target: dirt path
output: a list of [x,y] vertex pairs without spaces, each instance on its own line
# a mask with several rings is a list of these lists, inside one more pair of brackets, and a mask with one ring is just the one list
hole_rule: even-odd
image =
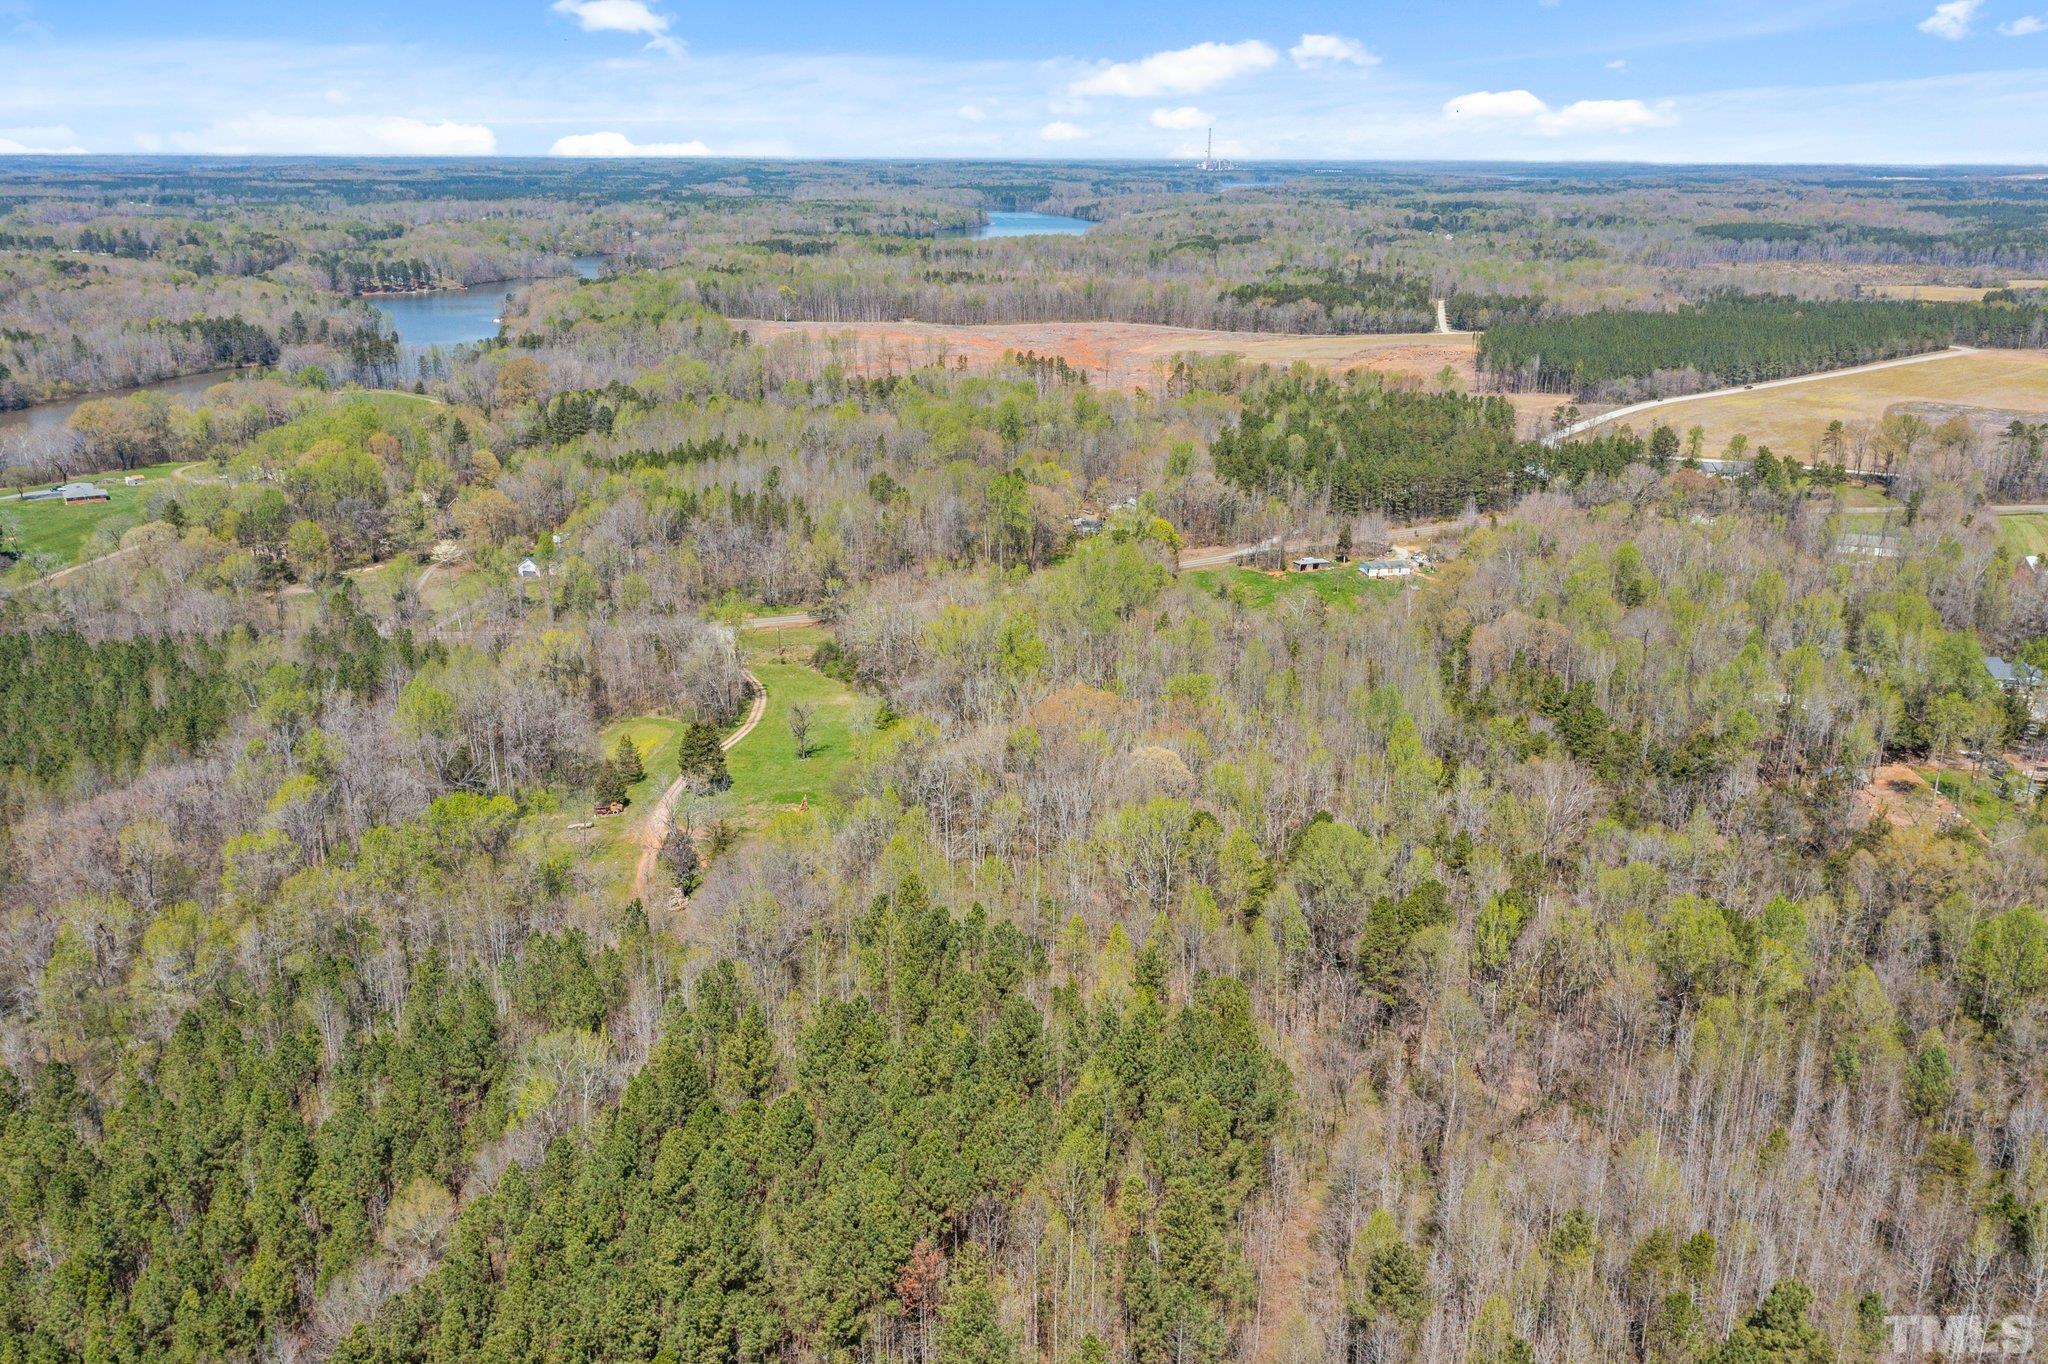
[[[675,805],[686,786],[686,775],[680,773],[665,790],[650,812],[639,836],[641,848],[634,876],[632,894],[645,906],[659,854],[672,823]],[[764,684],[750,668],[744,673],[754,696],[747,718],[736,730],[721,741],[721,751],[730,752],[756,728],[765,714],[767,694]]]
[[[1278,550],[1283,551],[1314,548],[1304,536],[1291,535],[1285,538],[1271,537],[1255,544],[1190,548],[1179,554],[1178,567],[1180,571],[1229,566],[1262,552]],[[1456,530],[1464,523],[1458,519],[1389,527],[1390,534],[1411,538],[1428,537]]]
[[62,568],[22,584],[22,588],[54,585],[90,568],[119,559],[134,552],[134,547],[130,546]]
[[1671,398],[1631,404],[1581,421],[1545,437],[1545,443],[1553,445],[1605,424],[1675,405],[1746,393],[1772,390],[1978,354],[1977,348],[1956,346],[1944,350],[1842,369],[1826,371]]

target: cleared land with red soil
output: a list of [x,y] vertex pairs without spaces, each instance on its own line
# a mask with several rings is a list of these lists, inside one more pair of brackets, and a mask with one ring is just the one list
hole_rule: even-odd
[[[965,326],[915,322],[851,323],[735,319],[733,325],[765,345],[784,337],[813,340],[851,372],[868,378],[941,363],[965,363],[972,368],[988,368],[1011,352],[1061,358],[1099,385],[1129,391],[1161,389],[1176,355],[1239,356],[1249,363],[1283,366],[1299,361],[1337,373],[1366,368],[1432,385],[1447,366],[1466,389],[1476,388],[1477,337],[1469,334],[1325,335],[1231,332],[1121,322],[1048,322]],[[1527,427],[1567,400],[1557,395],[1523,394],[1510,398]]]

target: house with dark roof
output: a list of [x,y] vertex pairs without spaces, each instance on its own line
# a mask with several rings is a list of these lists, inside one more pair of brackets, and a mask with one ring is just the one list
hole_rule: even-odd
[[1994,681],[2004,691],[2033,691],[2041,685],[2043,678],[2041,671],[2025,663],[2012,662],[1996,656],[1986,656],[1985,664]]

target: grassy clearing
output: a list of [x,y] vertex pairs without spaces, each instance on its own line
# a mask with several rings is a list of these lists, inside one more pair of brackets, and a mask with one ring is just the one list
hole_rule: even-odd
[[740,631],[740,643],[751,654],[782,663],[793,657],[808,657],[809,651],[832,637],[824,626],[811,625],[770,628],[751,628]]
[[1876,423],[1892,406],[1915,402],[1946,403],[2048,415],[2048,351],[1991,351],[1783,387],[1673,404],[1635,420],[1639,430],[1653,423],[1669,424],[1682,433],[1697,424],[1705,429],[1709,453],[1721,450],[1732,435],[1740,434],[1779,453],[1810,462],[1818,456],[1820,439],[1831,421]]
[[1918,769],[1937,793],[1953,802],[1969,821],[1984,833],[1991,833],[2003,822],[2019,813],[2001,797],[1993,784],[1982,777],[1953,770],[1922,767]]
[[667,717],[646,715],[625,718],[604,727],[600,737],[605,758],[615,753],[620,737],[630,737],[640,754],[646,777],[628,788],[628,806],[623,814],[600,817],[591,814],[588,789],[573,793],[561,823],[594,820],[595,828],[583,835],[588,839],[589,857],[623,885],[630,881],[640,851],[640,834],[649,813],[677,772],[677,753],[686,722]]
[[2001,542],[2018,555],[2048,555],[2048,514],[2028,513],[2000,516],[1999,527]]
[[1185,574],[1183,579],[1207,594],[1225,596],[1246,609],[1263,610],[1283,599],[1307,594],[1316,596],[1328,603],[1349,608],[1368,597],[1392,599],[1403,589],[1399,581],[1366,579],[1352,566],[1345,565],[1318,572],[1275,575],[1248,568],[1219,568],[1195,570]]
[[[137,469],[84,476],[79,480],[97,482],[111,494],[108,502],[67,505],[59,501],[20,502],[15,495],[24,489],[10,486],[0,500],[0,517],[5,517],[21,550],[32,556],[45,556],[51,567],[64,567],[82,560],[95,532],[105,528],[114,536],[138,521],[149,485],[169,477],[183,463],[169,463]],[[143,486],[126,487],[122,480],[133,473],[145,479]],[[33,484],[29,488],[43,488],[49,484]]]
[[[1894,283],[1875,286],[1873,292],[1888,298],[1918,301],[1949,302],[1979,302],[1992,290],[1992,286],[1971,286],[1913,283]],[[2011,280],[2004,287],[2023,289],[2041,288],[2047,282],[2030,279]]]
[[[767,691],[768,703],[761,724],[726,755],[732,784],[726,798],[746,810],[791,806],[826,795],[854,755],[856,739],[872,724],[873,702],[858,696],[851,688],[801,662],[757,657],[752,665]],[[792,707],[804,705],[811,711],[810,740],[813,752],[799,759],[789,721]]]

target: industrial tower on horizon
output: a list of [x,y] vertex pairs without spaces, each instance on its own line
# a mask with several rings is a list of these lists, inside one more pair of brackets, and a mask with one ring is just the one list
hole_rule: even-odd
[[1219,160],[1214,153],[1213,134],[1213,126],[1208,131],[1204,157],[1198,165],[1198,170],[1207,173],[1222,172],[1233,168],[1228,160]]

